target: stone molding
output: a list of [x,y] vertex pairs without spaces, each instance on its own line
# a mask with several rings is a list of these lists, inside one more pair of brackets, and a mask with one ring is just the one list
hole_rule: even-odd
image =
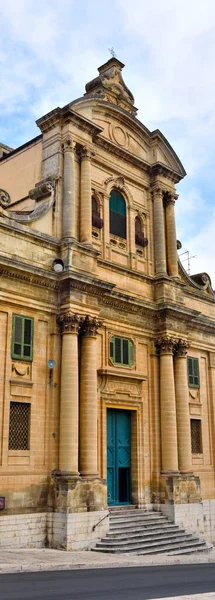
[[57,316],[56,320],[57,324],[60,328],[62,334],[67,333],[71,333],[78,334],[80,329],[81,319],[77,313],[73,313],[69,312],[64,314],[63,315]]

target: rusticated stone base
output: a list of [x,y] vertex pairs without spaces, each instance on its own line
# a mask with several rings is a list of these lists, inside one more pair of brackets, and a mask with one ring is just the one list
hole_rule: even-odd
[[63,549],[68,551],[73,550],[91,550],[101,538],[105,536],[109,529],[109,513],[107,509],[103,511],[101,511],[74,513],[49,513],[47,516],[47,536],[49,548]]

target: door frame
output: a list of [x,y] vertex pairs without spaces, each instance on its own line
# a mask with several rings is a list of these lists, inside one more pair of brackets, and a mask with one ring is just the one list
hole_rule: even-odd
[[131,503],[141,508],[145,506],[145,500],[143,491],[144,475],[144,448],[143,425],[143,408],[142,399],[134,397],[130,397],[129,400],[124,398],[120,399],[107,398],[106,394],[103,392],[101,396],[101,425],[100,448],[101,452],[99,452],[99,467],[102,478],[107,481],[107,408],[127,410],[131,411]]

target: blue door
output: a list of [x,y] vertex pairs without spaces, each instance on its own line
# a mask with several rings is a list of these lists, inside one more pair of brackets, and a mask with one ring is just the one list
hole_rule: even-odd
[[130,411],[123,410],[107,409],[107,476],[108,498],[108,505],[114,505],[129,504],[131,500],[131,434]]

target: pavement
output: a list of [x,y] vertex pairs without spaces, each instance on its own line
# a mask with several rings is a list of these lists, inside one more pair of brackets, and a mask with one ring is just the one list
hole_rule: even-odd
[[141,556],[122,554],[118,555],[88,551],[70,551],[68,552],[59,550],[44,548],[38,549],[7,549],[1,548],[0,557],[0,574],[7,573],[48,571],[65,570],[90,569],[99,568],[130,567],[160,565],[192,564],[215,563],[215,547],[209,552],[196,553],[188,555],[177,555],[171,556],[165,554]]

